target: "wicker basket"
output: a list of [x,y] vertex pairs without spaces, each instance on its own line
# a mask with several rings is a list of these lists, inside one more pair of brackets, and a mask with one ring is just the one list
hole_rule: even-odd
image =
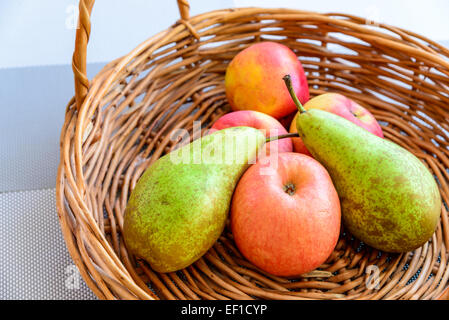
[[156,274],[145,262],[137,260],[128,253],[121,238],[124,211],[130,192],[145,169],[174,146],[170,139],[170,132],[183,127],[192,133],[193,121],[200,120],[206,129],[219,117],[230,110],[225,97],[223,78],[227,64],[234,55],[254,42],[269,40],[283,43],[296,52],[307,73],[312,96],[329,91],[342,93],[368,108],[382,124],[386,138],[406,148],[422,159],[437,178],[443,200],[449,204],[449,50],[419,35],[387,25],[370,23],[361,18],[337,13],[324,14],[284,9],[247,8],[213,11],[190,18],[188,1],[178,1],[181,19],[171,27],[148,39],[127,55],[109,63],[90,83],[86,77],[86,50],[90,29],[90,16],[94,0],[80,0],[80,21],[72,64],[75,76],[75,96],[68,105],[61,135],[61,156],[57,179],[57,207],[61,226],[68,249],[82,276],[94,293],[101,299],[427,299],[439,299],[449,284],[449,220],[447,207],[443,206],[440,225],[430,241],[416,251],[404,254],[386,254],[370,248],[343,232],[333,253],[319,269],[326,272],[316,272],[297,279],[286,279],[265,274],[243,258],[234,245],[231,233],[227,229],[213,248],[195,264],[179,272],[167,274]]

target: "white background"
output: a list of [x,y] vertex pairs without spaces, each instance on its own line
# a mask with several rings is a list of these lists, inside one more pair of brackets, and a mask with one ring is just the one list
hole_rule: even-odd
[[[0,42],[2,46],[0,53],[0,68],[7,68],[40,65],[70,64],[75,35],[73,28],[74,22],[74,10],[78,4],[78,0],[0,0]],[[445,0],[337,0],[189,0],[192,15],[220,8],[251,6],[268,7],[286,7],[321,12],[343,12],[353,14],[404,28],[449,45],[449,1]],[[97,0],[93,11],[91,40],[88,49],[88,63],[110,61],[126,53],[150,36],[168,27],[178,19],[179,15],[175,0]]]

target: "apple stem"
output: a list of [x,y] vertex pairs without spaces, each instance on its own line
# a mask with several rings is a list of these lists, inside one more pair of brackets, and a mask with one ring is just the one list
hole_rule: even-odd
[[289,134],[288,134],[277,136],[270,137],[266,139],[266,143],[267,143],[283,139],[288,138],[298,138],[299,136],[299,134],[297,133],[291,133]]
[[283,79],[292,98],[299,111],[301,114],[306,112],[305,108],[303,106],[299,100],[293,88],[293,86],[291,80],[291,76],[289,75],[285,75],[283,78]]

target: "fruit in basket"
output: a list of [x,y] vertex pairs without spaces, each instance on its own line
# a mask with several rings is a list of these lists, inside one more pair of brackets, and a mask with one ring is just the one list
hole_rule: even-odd
[[247,170],[238,184],[233,196],[231,208],[231,227],[235,242],[241,253],[256,266],[271,274],[279,276],[297,276],[311,271],[323,264],[332,252],[339,238],[341,216],[338,196],[330,177],[325,168],[313,158],[297,153],[282,153],[268,157],[269,164],[261,160]]
[[309,98],[309,92],[307,80],[301,63],[294,52],[284,45],[272,42],[261,42],[250,46],[236,55],[227,67],[225,78],[226,95],[229,103],[233,111],[244,110],[253,110],[265,113],[279,119],[295,111],[296,109],[282,81],[282,76],[287,73],[291,74],[293,85],[296,93],[302,103],[306,103]]
[[[342,117],[378,136],[383,138],[383,131],[373,115],[369,111],[352,100],[340,94],[334,93],[326,93],[315,97],[310,100],[304,105],[304,109],[308,110],[311,109],[318,109],[330,112]],[[303,153],[309,155],[310,155],[301,138],[292,138],[295,152]],[[296,123],[296,119],[299,114],[299,111],[291,123],[289,132],[293,133],[297,133]]]
[[232,195],[237,182],[266,140],[260,130],[247,127],[236,127],[218,131],[173,151],[159,159],[147,169],[139,180],[131,194],[125,211],[123,231],[124,240],[128,249],[137,256],[146,260],[156,272],[172,272],[187,267],[198,259],[213,246],[223,230],[227,219]]
[[[248,110],[238,111],[226,114],[218,119],[213,125],[211,129],[221,130],[226,128],[240,126],[247,126],[262,130],[267,138],[288,134],[287,130],[282,126],[278,120],[266,114],[260,112]],[[292,152],[292,140],[289,138],[266,143],[261,151],[260,155],[268,155],[273,153],[288,152]]]
[[[439,220],[441,208],[441,198],[435,179],[423,163],[411,153],[398,145],[374,135],[351,122],[332,113],[315,109],[305,110],[296,99],[293,90],[290,91],[300,110],[300,114],[297,118],[297,130],[312,156],[325,166],[331,176],[340,198],[344,225],[353,235],[372,247],[383,251],[396,253],[412,251],[426,243],[435,231]],[[289,78],[285,77],[286,84],[289,88]]]

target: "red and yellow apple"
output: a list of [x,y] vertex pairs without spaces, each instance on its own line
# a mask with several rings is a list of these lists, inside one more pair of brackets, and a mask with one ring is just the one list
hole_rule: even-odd
[[[352,122],[357,125],[382,138],[384,137],[382,130],[376,119],[369,111],[352,100],[340,94],[334,93],[327,93],[315,97],[303,105],[306,110],[311,109],[318,109],[336,114]],[[292,138],[294,151],[308,155],[311,155],[304,144],[301,138]],[[296,121],[297,113],[290,125],[290,133],[297,133]]]
[[230,223],[235,242],[241,253],[257,267],[271,274],[279,276],[297,276],[314,270],[327,260],[337,243],[339,236],[341,219],[340,204],[338,196],[329,174],[321,164],[312,158],[298,153],[281,153],[260,160],[246,171],[239,182],[234,193],[231,205]]
[[[288,134],[288,132],[280,122],[274,118],[266,114],[260,112],[247,110],[249,111],[237,111],[226,114],[218,119],[213,125],[209,131],[212,132],[232,127],[244,126],[256,128],[255,129],[263,130],[266,137],[276,137],[281,135]],[[270,142],[264,145],[264,150],[259,154],[266,155],[283,152],[293,152],[292,142],[290,138]]]
[[233,111],[244,110],[253,110],[265,113],[279,119],[295,111],[296,108],[282,79],[286,74],[290,74],[292,79],[293,87],[299,99],[303,104],[309,100],[309,92],[307,80],[301,63],[294,52],[284,45],[272,42],[261,42],[250,46],[236,55],[227,67],[225,78],[225,86],[227,99]]

